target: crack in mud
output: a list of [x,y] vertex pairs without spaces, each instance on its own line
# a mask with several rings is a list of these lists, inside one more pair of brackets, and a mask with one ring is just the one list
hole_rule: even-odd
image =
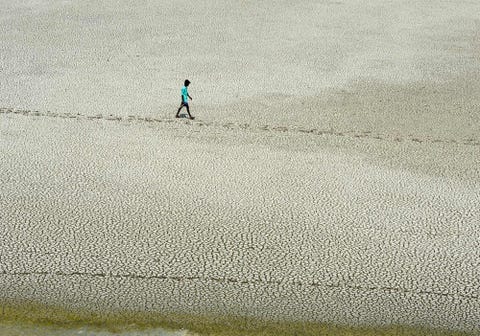
[[405,136],[380,134],[369,131],[338,131],[313,128],[277,126],[273,125],[253,125],[246,123],[222,123],[208,122],[197,120],[192,121],[172,118],[159,118],[136,116],[130,115],[126,117],[115,115],[89,115],[51,112],[49,111],[43,112],[35,110],[27,110],[8,108],[0,108],[0,114],[18,114],[26,116],[38,116],[68,119],[101,120],[116,121],[161,123],[184,122],[182,124],[199,127],[203,126],[212,127],[219,127],[227,129],[235,129],[279,132],[291,132],[315,135],[325,135],[355,138],[363,138],[387,141],[397,142],[432,143],[450,144],[472,146],[480,146],[480,139],[471,138],[465,139],[443,139],[427,137],[421,137],[410,135]]
[[371,291],[394,292],[408,294],[441,296],[446,297],[455,297],[474,300],[478,300],[480,295],[470,294],[454,293],[442,291],[411,289],[399,287],[387,286],[364,286],[351,284],[310,282],[303,282],[299,281],[287,282],[279,280],[263,280],[259,279],[255,280],[240,279],[225,277],[178,276],[158,275],[144,275],[128,273],[126,274],[100,273],[76,272],[64,273],[66,272],[47,272],[43,271],[33,272],[13,272],[1,271],[0,275],[19,276],[52,276],[72,277],[77,276],[125,279],[146,280],[173,280],[181,282],[192,281],[199,281],[246,285],[254,284],[267,285],[288,285],[314,287],[320,287],[344,289],[363,291]]

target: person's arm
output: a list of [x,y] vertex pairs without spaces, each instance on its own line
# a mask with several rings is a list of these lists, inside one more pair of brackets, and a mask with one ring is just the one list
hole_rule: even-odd
[[191,99],[189,100],[193,100],[191,96],[187,93],[187,96]]

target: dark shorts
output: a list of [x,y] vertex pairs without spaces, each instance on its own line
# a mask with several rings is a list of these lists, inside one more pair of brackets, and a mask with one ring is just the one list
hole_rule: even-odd
[[181,104],[181,106],[185,106],[188,107],[188,105],[189,107],[188,102],[182,101]]

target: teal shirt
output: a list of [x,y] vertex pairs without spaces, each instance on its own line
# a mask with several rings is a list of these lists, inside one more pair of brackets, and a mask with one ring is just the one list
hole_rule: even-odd
[[188,91],[186,86],[183,86],[181,90],[181,93],[183,102],[188,102]]

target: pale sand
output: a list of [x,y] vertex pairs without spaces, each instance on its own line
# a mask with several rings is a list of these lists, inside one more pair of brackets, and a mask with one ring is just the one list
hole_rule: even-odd
[[[121,0],[100,6],[97,2],[26,1],[21,4],[0,3],[1,32],[0,140],[0,237],[0,300],[30,299],[74,309],[147,311],[251,316],[260,318],[375,325],[400,324],[478,331],[480,316],[480,228],[480,137],[480,62],[479,57],[480,3],[464,1],[367,1],[334,2],[320,1],[231,1],[183,3],[151,1],[133,5]],[[190,78],[195,123],[172,119],[183,79]]]

